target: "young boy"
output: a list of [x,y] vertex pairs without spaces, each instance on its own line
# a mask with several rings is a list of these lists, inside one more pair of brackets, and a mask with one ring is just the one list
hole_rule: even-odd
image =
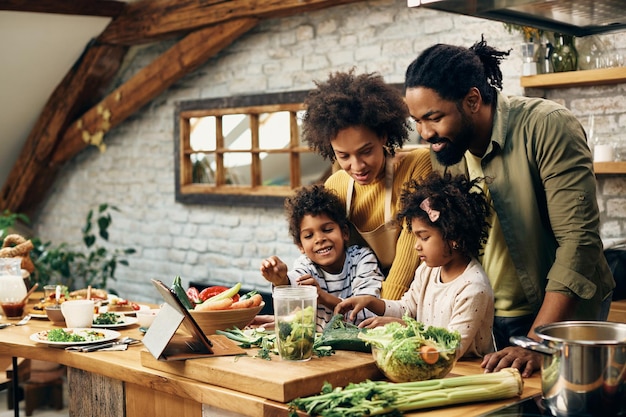
[[[370,295],[379,299],[383,278],[377,258],[369,248],[354,245],[347,247],[349,232],[345,207],[335,193],[320,184],[301,188],[294,196],[286,199],[285,206],[291,236],[303,255],[295,261],[293,269],[289,272],[285,263],[275,256],[262,261],[260,270],[263,276],[275,286],[282,285],[310,285],[318,287],[317,331],[321,331],[331,318],[336,305],[344,299],[356,295]],[[374,315],[367,310],[363,310],[353,318],[356,324]]]

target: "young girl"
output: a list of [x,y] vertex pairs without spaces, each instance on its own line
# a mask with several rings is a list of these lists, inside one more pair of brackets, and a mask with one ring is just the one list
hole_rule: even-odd
[[[368,248],[354,245],[347,247],[349,233],[345,207],[334,192],[320,185],[301,188],[294,196],[286,200],[285,205],[291,236],[303,255],[296,260],[293,269],[288,272],[286,264],[277,257],[273,256],[263,261],[260,268],[263,276],[274,285],[316,285],[318,294],[317,331],[321,331],[332,317],[335,306],[344,298],[354,295],[368,295],[374,298],[379,298],[383,276],[374,253]],[[357,324],[374,314],[366,310],[353,313],[353,318]]]
[[486,219],[490,211],[489,205],[476,180],[470,181],[464,176],[441,175],[433,172],[423,182],[410,181],[402,192],[402,208],[398,216],[400,222],[405,222],[417,239],[415,247],[421,261],[409,290],[399,301],[363,296],[353,297],[345,300],[337,305],[334,312],[347,314],[351,309],[350,318],[365,308],[383,317],[375,317],[362,321],[360,327],[375,327],[391,321],[403,322],[401,318],[406,314],[425,324],[459,331],[462,337],[461,356],[481,356],[494,351],[492,332],[494,312],[494,297],[488,278],[477,258],[486,238],[489,226]]

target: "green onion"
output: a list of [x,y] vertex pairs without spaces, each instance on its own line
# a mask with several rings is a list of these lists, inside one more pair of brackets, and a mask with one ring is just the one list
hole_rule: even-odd
[[518,369],[508,368],[498,372],[413,382],[395,383],[383,381],[366,381],[356,384],[352,383],[343,388],[334,388],[326,382],[320,395],[296,399],[289,403],[291,417],[297,416],[297,410],[301,410],[311,415],[317,415],[325,417],[360,417],[364,415],[377,415],[465,403],[509,398],[521,395],[523,388],[523,381]]

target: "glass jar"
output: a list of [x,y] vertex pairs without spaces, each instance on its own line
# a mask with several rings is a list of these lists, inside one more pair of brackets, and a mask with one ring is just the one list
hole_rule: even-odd
[[552,67],[554,72],[576,71],[578,67],[578,54],[574,44],[574,36],[558,33],[554,33],[555,42],[551,56]]
[[607,66],[606,60],[607,48],[603,41],[596,35],[584,36],[576,39],[576,48],[578,52],[578,68],[581,70],[586,70],[604,68]]
[[522,43],[521,48],[523,64],[522,71],[522,76],[537,75],[537,68],[535,50],[535,44],[532,40]]

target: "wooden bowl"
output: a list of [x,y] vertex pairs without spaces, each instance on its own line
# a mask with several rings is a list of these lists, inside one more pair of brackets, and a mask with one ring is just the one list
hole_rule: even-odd
[[210,311],[198,311],[190,310],[191,315],[205,334],[210,335],[216,334],[216,330],[227,330],[235,327],[242,329],[251,322],[264,306],[266,302],[262,302],[259,306],[243,309],[222,310]]
[[45,309],[46,314],[48,317],[48,319],[54,323],[56,323],[60,324],[65,322],[65,319],[61,310],[60,306],[46,306]]

